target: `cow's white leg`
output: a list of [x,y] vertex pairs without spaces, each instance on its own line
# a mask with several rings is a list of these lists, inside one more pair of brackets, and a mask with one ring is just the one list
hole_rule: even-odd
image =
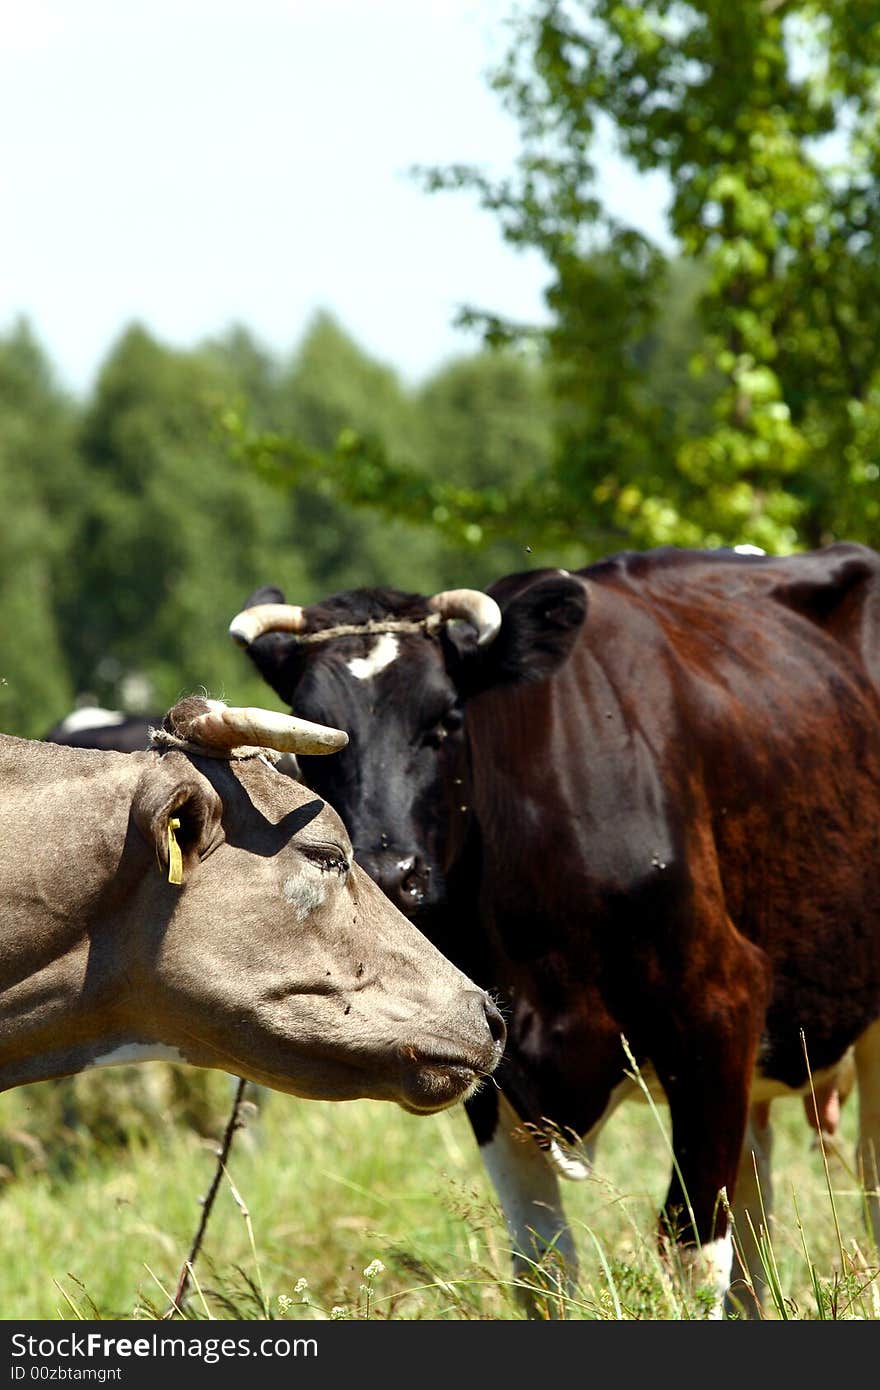
[[165,1060],[180,1063],[186,1063],[187,1059],[177,1048],[155,1043],[130,1042],[115,1047],[92,1058],[83,1069],[99,1068],[160,1060]]
[[858,1087],[859,1107],[859,1137],[857,1151],[857,1169],[863,1177],[867,1197],[874,1242],[880,1252],[880,1020],[876,1020],[855,1044],[855,1063]]
[[532,1138],[523,1137],[522,1122],[502,1094],[498,1098],[498,1122],[492,1138],[480,1146],[480,1153],[499,1200],[513,1246],[513,1267],[517,1298],[530,1315],[546,1316],[547,1311],[554,1312],[553,1299],[545,1300],[528,1288],[538,1286],[536,1263],[556,1277],[562,1293],[572,1293],[577,1275],[577,1261],[572,1236],[564,1214],[557,1176]]
[[719,1320],[723,1317],[727,1301],[732,1264],[733,1244],[730,1230],[725,1235],[707,1243],[698,1249],[691,1247],[678,1247],[677,1256],[680,1261],[684,1285],[691,1291],[696,1289],[709,1290],[715,1295],[706,1315],[709,1320]]
[[770,1218],[773,1202],[771,1159],[772,1155],[772,1136],[769,1101],[751,1106],[736,1183],[732,1211],[737,1247],[744,1255],[748,1278],[754,1291],[754,1297],[750,1291],[737,1254],[732,1251],[731,1288],[725,1300],[726,1311],[741,1317],[754,1318],[760,1316],[762,1296],[766,1278],[755,1237]]

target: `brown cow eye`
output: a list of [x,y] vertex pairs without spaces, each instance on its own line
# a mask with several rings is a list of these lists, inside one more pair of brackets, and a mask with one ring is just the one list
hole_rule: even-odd
[[345,877],[349,871],[350,867],[348,859],[340,848],[332,846],[324,846],[311,845],[302,847],[302,853],[324,873],[336,872],[340,877]]

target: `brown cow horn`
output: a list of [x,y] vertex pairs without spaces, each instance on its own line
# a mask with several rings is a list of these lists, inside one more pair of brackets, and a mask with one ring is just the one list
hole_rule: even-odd
[[202,702],[203,712],[196,715],[180,733],[189,740],[205,747],[228,750],[242,746],[264,747],[281,752],[308,755],[321,755],[336,752],[349,742],[347,732],[282,713],[254,707],[229,707],[218,701]]
[[229,626],[229,635],[240,645],[247,647],[259,636],[270,631],[301,632],[305,624],[304,611],[302,607],[286,604],[266,603],[240,611],[233,619]]
[[494,640],[498,633],[502,620],[501,610],[495,600],[484,592],[468,589],[459,589],[438,593],[428,600],[428,607],[447,618],[459,618],[467,621],[476,628],[478,646],[484,646]]

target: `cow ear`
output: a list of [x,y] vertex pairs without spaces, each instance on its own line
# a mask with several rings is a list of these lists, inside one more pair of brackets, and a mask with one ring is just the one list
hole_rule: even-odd
[[[290,706],[299,674],[302,650],[291,635],[285,631],[269,631],[249,642],[246,646],[247,656],[262,678],[284,703]],[[243,605],[242,612],[265,604],[285,604],[283,590],[274,586],[263,586],[251,593]]]
[[285,602],[282,589],[272,586],[264,586],[253,591],[242,605],[242,611],[250,608],[269,603],[277,603],[281,604]]
[[[267,632],[256,638],[247,646],[246,651],[248,657],[263,679],[285,704],[292,705],[294,692],[301,673],[304,654],[302,645],[288,632]],[[260,601],[273,602],[277,600],[268,599]]]
[[177,752],[162,754],[142,776],[135,791],[132,806],[132,816],[139,831],[154,848],[160,869],[173,882],[181,882],[200,859],[216,847],[222,837],[221,821],[222,807],[220,797],[206,777],[197,771],[185,756]]
[[[502,609],[502,622],[498,635],[484,650],[473,647],[466,659],[461,661],[461,682],[467,695],[473,694],[496,685],[541,680],[557,669],[567,658],[584,622],[588,604],[587,588],[582,581],[561,571],[554,571],[520,587],[505,601],[503,594],[495,594]],[[467,655],[459,648],[460,659]]]

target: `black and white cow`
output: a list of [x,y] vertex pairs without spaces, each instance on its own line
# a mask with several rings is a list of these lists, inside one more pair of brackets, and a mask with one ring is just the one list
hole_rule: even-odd
[[131,715],[99,706],[87,705],[75,709],[43,735],[43,740],[65,746],[103,749],[122,752],[141,751],[149,748],[152,728],[161,726],[163,712],[150,716]]

